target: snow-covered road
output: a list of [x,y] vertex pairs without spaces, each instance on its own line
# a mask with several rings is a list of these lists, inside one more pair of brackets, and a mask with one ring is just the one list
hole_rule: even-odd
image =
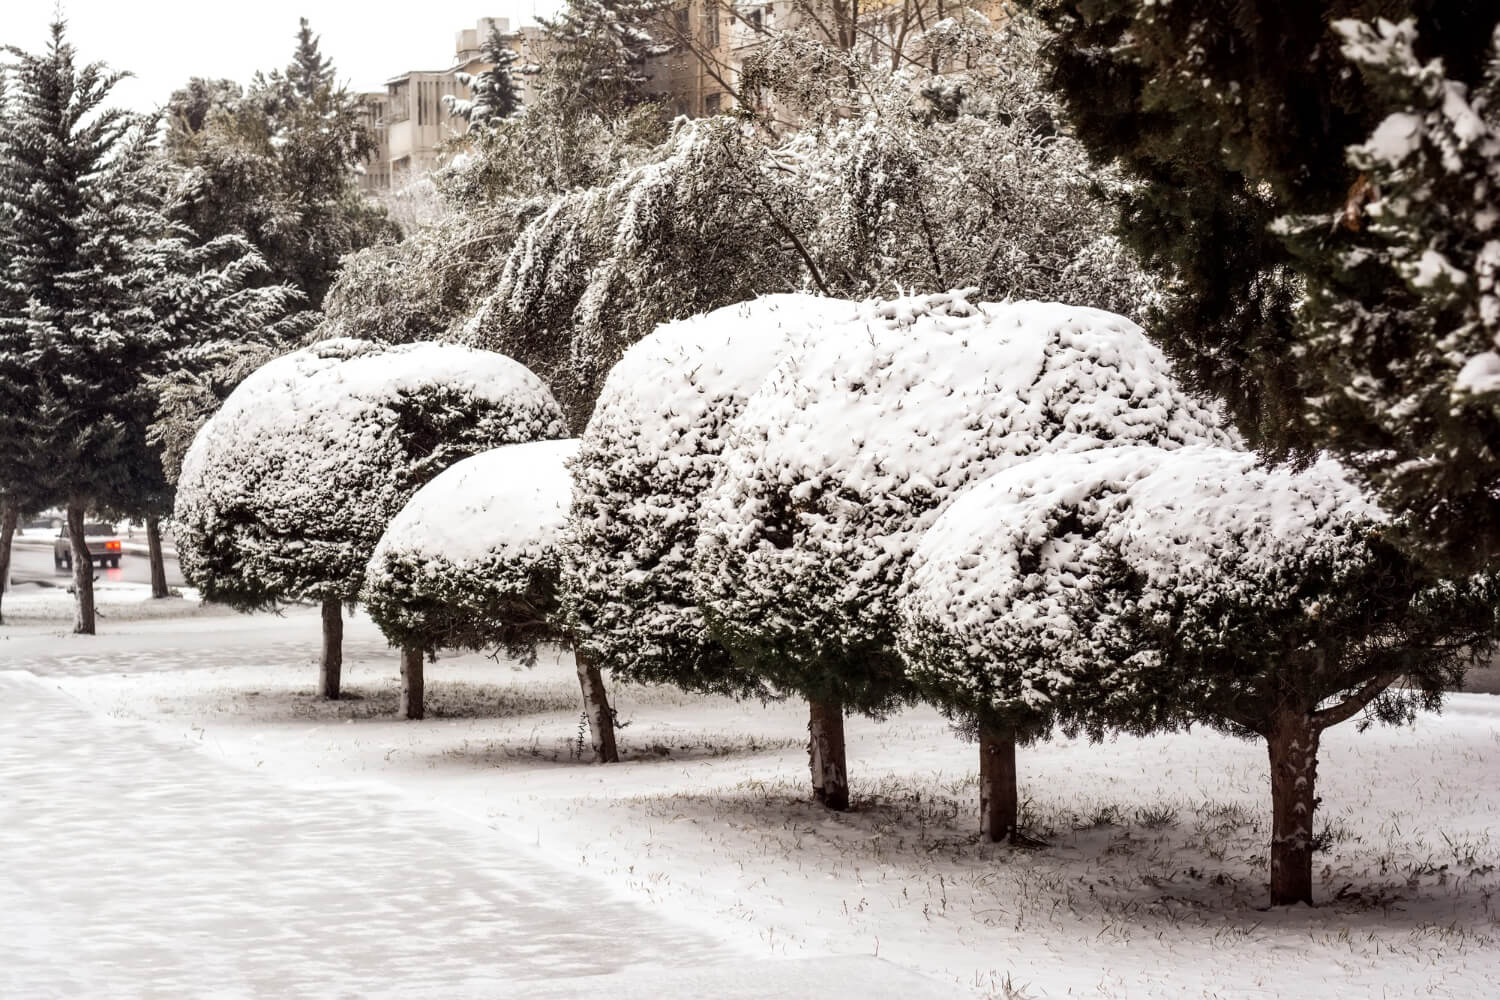
[[32,673],[0,673],[0,859],[0,996],[506,996],[526,993],[526,981],[610,973],[641,964],[683,967],[733,957],[712,935],[669,923],[585,877],[552,868],[520,844],[484,827],[465,828],[458,816],[441,826],[378,786],[288,786],[183,745],[163,743],[142,725],[97,717]]

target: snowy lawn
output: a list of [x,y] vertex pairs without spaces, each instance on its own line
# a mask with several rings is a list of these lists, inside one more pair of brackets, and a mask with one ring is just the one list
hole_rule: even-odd
[[[153,601],[149,584],[95,580],[94,593],[99,630],[107,633],[111,623],[138,621],[144,619],[176,618],[225,614],[225,608],[199,603],[197,592],[191,588],[177,588],[172,598]],[[19,584],[5,594],[0,609],[6,625],[0,627],[0,641],[8,635],[41,628],[71,627],[76,613],[76,600],[67,587]]]
[[[1029,851],[981,843],[977,833],[976,754],[930,709],[909,710],[883,723],[850,719],[848,734],[855,809],[839,816],[806,802],[805,707],[795,703],[765,707],[641,686],[616,686],[622,764],[590,766],[571,659],[548,654],[532,669],[479,656],[444,658],[428,669],[429,720],[397,722],[398,661],[363,617],[349,622],[345,702],[315,701],[316,615],[300,611],[290,617],[183,621],[174,633],[156,621],[98,642],[118,646],[113,671],[79,671],[35,653],[48,682],[109,714],[153,723],[157,733],[308,788],[373,788],[415,808],[456,814],[520,838],[562,865],[587,869],[665,915],[709,926],[749,953],[771,956],[874,955],[968,988],[977,996],[1474,996],[1487,994],[1500,970],[1500,697],[1459,694],[1444,712],[1407,729],[1334,729],[1325,738],[1320,779],[1327,850],[1320,857],[1317,909],[1264,910],[1269,811],[1267,765],[1262,747],[1207,732],[1093,744],[1064,740],[1021,751],[1023,822],[1049,846]],[[149,649],[153,637],[175,657],[167,667]],[[9,666],[28,667],[10,656],[34,646],[0,646]]]

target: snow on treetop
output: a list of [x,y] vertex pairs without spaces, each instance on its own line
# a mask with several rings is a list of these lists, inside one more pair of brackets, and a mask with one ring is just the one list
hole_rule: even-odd
[[716,427],[720,402],[746,397],[785,354],[791,338],[858,316],[860,308],[852,301],[802,294],[775,294],[718,309],[698,316],[665,324],[627,350],[608,376],[584,439],[608,437],[626,425],[641,452],[675,451],[695,454],[701,445],[697,428],[706,422]]
[[564,432],[561,410],[544,384],[524,366],[502,355],[449,344],[419,343],[391,347],[349,338],[322,342],[274,360],[246,379],[198,434],[183,463],[176,508],[184,570],[209,598],[251,607],[290,597],[353,598],[376,540],[416,489],[458,459],[508,443],[558,437]]
[[1286,605],[1298,599],[1302,567],[1317,564],[1338,572],[1365,565],[1364,533],[1385,519],[1337,462],[1324,457],[1305,470],[1262,466],[1254,453],[1211,446],[1190,446],[1175,450],[1135,447],[1039,456],[991,476],[957,497],[935,521],[914,553],[903,594],[900,645],[915,683],[941,700],[979,714],[1045,713],[1083,674],[1109,669],[1107,591],[1124,585],[1119,569],[1128,568],[1130,598],[1146,611],[1165,602],[1181,603],[1183,627],[1223,628],[1218,616],[1227,604]]
[[387,527],[372,557],[371,570],[386,557],[400,556],[430,567],[424,572],[439,573],[450,567],[473,573],[493,564],[535,560],[540,553],[553,549],[567,514],[572,483],[566,465],[578,453],[578,439],[559,439],[507,445],[459,461],[421,488]]
[[394,644],[425,649],[447,647],[524,646],[555,635],[556,585],[559,561],[557,542],[567,513],[572,481],[566,466],[578,452],[576,439],[511,444],[468,458],[450,467],[417,492],[386,529],[369,562],[362,595],[375,622]]
[[1179,389],[1164,358],[1135,324],[1112,313],[1052,303],[971,304],[960,294],[901,300],[868,309],[862,321],[824,332],[782,363],[749,402],[729,433],[723,477],[704,504],[699,545],[700,595],[731,628],[763,637],[769,628],[808,661],[830,661],[889,641],[893,596],[911,551],[938,507],[966,484],[1035,455],[1136,443],[1173,447],[1197,443],[1228,444],[1234,441],[1217,414]]
[[[243,427],[246,420],[267,425],[269,431],[294,420],[358,420],[396,396],[437,385],[487,402],[515,409],[518,415],[532,409],[545,424],[547,411],[557,406],[543,383],[528,368],[503,355],[456,345],[426,342],[389,346],[351,338],[326,340],[271,361],[247,378],[226,402],[221,414]],[[296,411],[300,416],[290,419],[288,411]]]
[[696,686],[735,688],[712,680],[729,668],[707,638],[701,616],[688,590],[687,572],[696,533],[694,515],[718,468],[724,428],[775,364],[801,339],[859,314],[854,302],[806,295],[771,295],[662,326],[630,348],[610,373],[583,437],[575,472],[575,492],[564,556],[564,598],[584,644],[614,670]]

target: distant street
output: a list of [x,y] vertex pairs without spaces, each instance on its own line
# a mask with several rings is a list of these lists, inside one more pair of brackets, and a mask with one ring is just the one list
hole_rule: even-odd
[[[71,578],[70,570],[55,569],[49,537],[49,547],[41,548],[19,538],[13,548],[11,574],[13,585],[32,583],[53,583],[66,587]],[[121,557],[120,569],[95,569],[98,580],[150,584],[149,561],[144,553],[127,552]],[[168,554],[165,563],[168,586],[183,587],[184,583],[176,557]]]

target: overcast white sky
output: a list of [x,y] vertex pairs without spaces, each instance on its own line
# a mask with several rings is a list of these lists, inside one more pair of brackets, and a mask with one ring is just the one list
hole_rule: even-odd
[[[451,64],[455,32],[486,16],[509,17],[513,28],[556,11],[562,0],[293,0],[64,0],[62,8],[69,25],[69,37],[83,62],[101,61],[136,74],[116,87],[113,103],[139,111],[153,110],[192,76],[233,79],[243,84],[257,71],[286,66],[293,50],[299,17],[306,16],[321,39],[322,52],[333,59],[339,80],[360,91],[381,89],[386,79],[412,69],[439,69]],[[0,43],[39,53],[44,48],[57,0],[0,0]]]

